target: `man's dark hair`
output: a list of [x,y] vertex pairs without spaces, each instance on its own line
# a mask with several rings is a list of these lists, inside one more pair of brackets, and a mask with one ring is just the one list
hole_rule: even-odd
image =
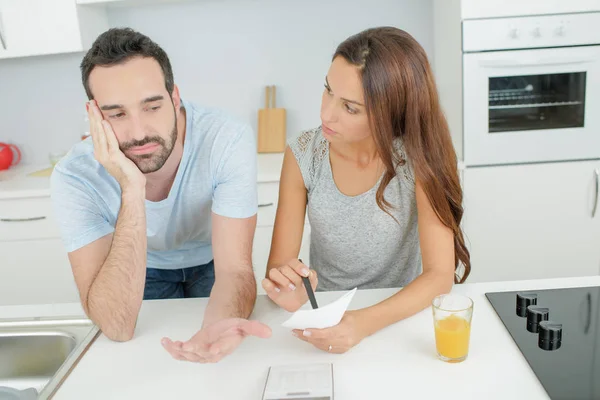
[[84,57],[80,65],[82,76],[82,81],[87,95],[90,101],[93,97],[89,87],[89,77],[91,72],[95,66],[106,66],[122,64],[135,57],[141,57],[152,58],[156,60],[160,66],[163,72],[165,80],[165,86],[169,94],[172,94],[174,86],[174,80],[171,65],[167,55],[163,49],[148,37],[130,28],[112,28],[101,34],[95,41],[90,49]]

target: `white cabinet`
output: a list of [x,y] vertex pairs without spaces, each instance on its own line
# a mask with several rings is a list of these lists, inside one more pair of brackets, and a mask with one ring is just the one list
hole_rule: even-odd
[[[278,200],[278,190],[279,186],[278,182],[258,183],[258,194],[259,206],[257,218],[257,226],[253,244],[253,252],[252,259],[254,268],[254,272],[257,283],[257,289],[259,294],[264,294],[262,287],[261,282],[264,277],[269,256],[276,212]],[[298,257],[308,264],[309,258],[310,236],[310,227],[306,221],[304,229],[300,252]]]
[[463,226],[466,241],[471,253],[472,269],[468,282],[532,279],[594,275],[600,274],[600,205],[593,218],[592,212],[597,193],[597,177],[595,171],[600,168],[600,161],[573,162],[472,168],[464,169],[464,212]]
[[35,198],[0,199],[0,305],[35,304],[78,302],[79,298],[67,254],[60,238],[57,225],[53,217],[50,197],[39,197]]
[[46,197],[35,197],[21,198],[6,200],[0,200],[0,241],[9,241],[59,238],[58,224],[55,219],[50,198]]
[[[273,231],[273,227],[261,226],[256,228],[253,247],[253,262],[255,278],[257,283],[258,293],[263,294],[265,293],[262,287],[261,282],[265,276],[267,263],[269,257],[271,242]],[[298,257],[308,264],[309,260],[310,236],[310,226],[305,224],[299,256]]]
[[100,33],[108,29],[108,22],[105,9],[82,6],[77,6],[74,0],[0,0],[0,58],[9,58],[62,53],[85,51]]
[[36,304],[65,303],[79,302],[79,297],[65,249],[60,239],[45,239],[41,240],[0,241],[0,306],[9,305]]
[[256,230],[253,244],[252,263],[253,261],[254,272],[258,287],[258,291],[262,293],[261,281],[265,276],[266,268],[268,260],[273,231],[273,227],[265,226],[259,226]]

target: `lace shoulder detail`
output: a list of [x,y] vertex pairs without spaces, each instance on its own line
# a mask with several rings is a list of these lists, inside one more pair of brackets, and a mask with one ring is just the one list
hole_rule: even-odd
[[310,130],[304,131],[296,138],[289,143],[290,148],[300,168],[306,188],[310,191],[313,186],[315,178],[323,162],[328,156],[328,143],[322,134],[321,126]]

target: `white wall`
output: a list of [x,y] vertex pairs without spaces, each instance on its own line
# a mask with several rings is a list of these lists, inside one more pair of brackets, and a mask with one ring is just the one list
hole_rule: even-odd
[[[302,1],[280,0],[225,0],[218,2],[196,2],[109,9],[110,26],[129,26],[146,34],[162,46],[169,55],[174,69],[175,80],[185,98],[198,103],[227,109],[252,124],[255,129],[257,111],[264,103],[264,86],[270,84],[278,85],[278,105],[288,110],[288,138],[319,124],[319,110],[324,78],[336,45],[350,35],[372,26],[391,25],[407,30],[420,42],[430,55],[433,49],[432,0],[306,0]],[[23,147],[29,163],[46,163],[49,149],[67,148],[76,141],[81,131],[84,94],[81,87],[78,66],[83,54],[0,61],[0,140],[13,142]]]
[[83,55],[79,53],[62,55],[0,60],[0,141],[13,143],[19,146],[23,154],[23,162],[39,164],[49,164],[48,152],[69,149],[81,135],[84,121],[86,97],[80,82],[79,64]]

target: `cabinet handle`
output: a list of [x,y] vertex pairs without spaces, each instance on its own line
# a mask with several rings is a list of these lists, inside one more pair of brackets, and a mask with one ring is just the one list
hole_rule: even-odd
[[[584,317],[582,319],[585,321],[584,326],[584,334],[588,334],[590,329],[591,323],[592,301],[590,292],[588,292],[586,296]],[[581,305],[580,307],[580,316],[581,314]]]
[[46,219],[46,216],[38,216],[40,217],[22,218],[0,218],[0,221],[3,222],[24,222],[41,220]]
[[274,204],[272,201],[271,203],[267,203],[259,204],[258,205],[259,208],[273,206]]
[[3,35],[2,30],[2,15],[0,12],[0,43],[5,51],[6,50],[7,50],[6,42]]
[[592,218],[594,218],[596,212],[598,201],[599,192],[600,180],[600,171],[597,169],[595,169],[595,195],[594,204],[592,212]]

